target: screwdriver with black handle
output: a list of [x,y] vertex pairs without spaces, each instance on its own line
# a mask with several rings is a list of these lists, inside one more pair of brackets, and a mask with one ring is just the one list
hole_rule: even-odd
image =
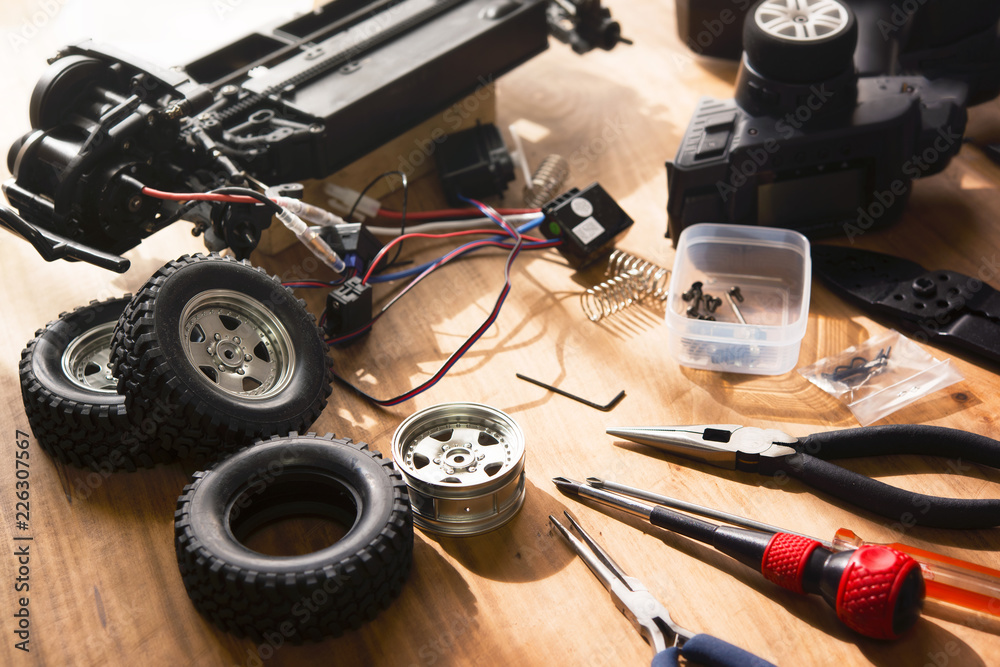
[[759,571],[770,581],[797,593],[820,595],[836,612],[839,619],[850,628],[866,636],[879,639],[895,639],[907,631],[919,618],[925,594],[925,585],[919,564],[910,556],[883,545],[866,545],[851,551],[834,552],[822,546],[820,542],[806,537],[782,532],[775,533],[710,523],[663,507],[652,505],[562,477],[553,480],[561,491],[571,496],[588,498],[644,518],[654,525],[702,542]]

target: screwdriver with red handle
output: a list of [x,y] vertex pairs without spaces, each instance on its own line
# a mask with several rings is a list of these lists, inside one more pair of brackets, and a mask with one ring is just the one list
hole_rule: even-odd
[[561,491],[571,496],[587,498],[620,509],[647,520],[653,525],[705,543],[762,573],[769,580],[796,593],[820,595],[836,611],[838,618],[850,628],[866,636],[879,639],[895,639],[911,627],[920,616],[925,593],[925,585],[919,564],[910,556],[884,545],[866,545],[854,550],[837,552],[829,550],[816,540],[783,532],[775,533],[711,523],[667,508],[653,505],[562,477],[553,480]]
[[[1000,571],[977,564],[903,543],[880,543],[910,556],[921,566],[926,588],[926,600],[973,611],[1000,617]],[[776,526],[616,482],[589,476],[586,481],[592,487],[604,489],[634,498],[731,524],[770,533],[787,532]],[[832,551],[845,551],[869,544],[848,528],[838,528],[832,541],[819,540],[822,545]],[[792,533],[811,539],[819,539],[800,533]]]

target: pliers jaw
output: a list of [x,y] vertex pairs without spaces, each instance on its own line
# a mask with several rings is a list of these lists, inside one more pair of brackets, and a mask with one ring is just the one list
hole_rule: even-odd
[[730,424],[705,425],[613,428],[607,430],[608,434],[627,440],[655,447],[673,454],[700,461],[722,468],[752,471],[757,469],[761,457],[774,458],[796,454],[797,439],[777,429],[763,429]]
[[609,555],[579,524],[569,512],[563,513],[584,540],[582,541],[576,537],[554,517],[550,515],[549,519],[573,549],[584,561],[608,591],[616,607],[631,623],[656,653],[673,646],[681,646],[693,636],[692,632],[680,626],[673,621],[667,609],[652,595],[641,581],[626,574]]
[[614,589],[610,590],[612,598],[619,609],[654,650],[654,654],[673,646],[681,646],[693,636],[692,632],[676,624],[671,617],[668,610],[650,593],[643,584],[633,577],[627,577],[622,586],[626,591],[617,593]]

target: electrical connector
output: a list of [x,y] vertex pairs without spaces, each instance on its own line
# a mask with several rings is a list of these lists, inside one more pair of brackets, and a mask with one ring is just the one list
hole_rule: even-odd
[[314,205],[305,202],[298,199],[284,196],[279,196],[274,198],[275,202],[289,210],[304,220],[320,226],[331,226],[341,224],[345,222],[341,217],[331,212]]
[[[372,321],[372,290],[371,285],[363,284],[359,277],[352,277],[327,294],[324,329],[328,336],[336,338],[361,330]],[[354,342],[356,338],[334,344],[338,346],[346,346]]]
[[364,226],[360,223],[343,223],[328,227],[321,228],[322,236],[332,248],[344,258],[345,264],[359,274],[364,274],[371,262],[382,248],[383,244]]
[[344,262],[340,257],[327,243],[320,234],[321,227],[309,227],[296,215],[286,208],[275,216],[319,259],[334,271],[342,274],[347,268]]
[[540,229],[546,238],[560,238],[565,241],[556,248],[566,257],[574,268],[583,268],[596,260],[612,247],[616,239],[634,222],[607,192],[596,181],[582,190],[573,188],[545,205],[543,209],[546,218]]

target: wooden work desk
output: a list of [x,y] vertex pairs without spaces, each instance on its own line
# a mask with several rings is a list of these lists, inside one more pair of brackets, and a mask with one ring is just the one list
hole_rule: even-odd
[[[471,400],[502,408],[522,426],[528,440],[526,503],[514,521],[491,534],[467,540],[416,534],[413,572],[398,601],[360,631],[315,645],[260,647],[221,632],[198,615],[188,600],[175,564],[172,510],[195,464],[187,462],[103,478],[53,462],[31,441],[30,655],[14,650],[14,432],[28,429],[18,387],[17,360],[34,331],[65,310],[137,289],[164,261],[203,248],[181,222],[129,253],[133,268],[122,277],[82,264],[44,263],[26,243],[3,235],[0,292],[5,325],[0,332],[0,419],[5,455],[0,466],[0,663],[8,665],[543,665],[560,663],[591,666],[648,664],[652,652],[612,604],[601,585],[548,524],[547,516],[571,509],[629,573],[641,579],[684,627],[715,635],[781,665],[972,666],[998,664],[1000,622],[926,616],[903,640],[871,641],[847,630],[820,599],[795,596],[701,544],[651,530],[562,496],[550,481],[555,475],[614,479],[828,539],[838,527],[849,527],[872,542],[898,539],[1000,569],[1000,531],[893,530],[887,520],[815,494],[795,481],[783,485],[617,445],[603,431],[613,425],[732,423],[776,427],[797,435],[857,425],[846,408],[793,372],[775,378],[719,374],[680,368],[666,353],[662,311],[641,307],[597,325],[586,320],[577,302],[580,289],[600,279],[599,270],[576,276],[554,251],[522,254],[513,272],[513,289],[498,321],[441,383],[406,404],[379,410],[338,387],[314,429],[367,441],[388,457],[392,433],[401,420],[418,409],[445,401]],[[526,119],[547,131],[528,142],[532,162],[553,151],[571,158],[575,186],[599,180],[637,222],[620,247],[669,267],[674,251],[665,237],[665,160],[673,156],[699,95],[731,96],[735,67],[697,61],[678,41],[671,1],[610,2],[634,46],[578,57],[560,44],[499,80],[499,121]],[[442,269],[389,313],[359,345],[335,354],[337,369],[381,396],[395,395],[428,377],[482,320],[502,285],[503,256],[488,252]],[[1000,248],[1000,168],[969,144],[942,174],[917,183],[904,219],[890,229],[866,234],[857,244],[972,275],[997,265]],[[78,11],[79,2],[54,2],[56,15],[18,48],[7,41],[47,3],[19,0],[0,7],[4,94],[0,123],[3,150],[27,128],[27,96],[66,27],[57,12]],[[933,355],[952,358],[966,379],[892,415],[886,422],[938,424],[1000,438],[1000,379],[995,368],[934,348]],[[904,457],[850,461],[850,468],[913,490],[944,496],[1000,498],[1000,473],[975,466],[964,476],[952,473],[947,458]],[[809,323],[798,364],[804,367],[885,329],[814,283]],[[606,415],[515,379],[516,370],[602,402],[624,388],[628,397]],[[973,108],[967,135],[982,144],[1000,140],[1000,102]],[[110,3],[99,21],[139,22],[137,3]],[[292,250],[284,257],[255,259],[277,274],[292,278],[301,255]],[[438,204],[434,182],[423,178],[410,201],[416,210]],[[182,31],[186,3],[171,3],[176,15],[156,32]],[[444,246],[413,243],[405,251],[436,256]],[[304,294],[318,314],[323,294]],[[235,2],[230,17],[253,11]]]

